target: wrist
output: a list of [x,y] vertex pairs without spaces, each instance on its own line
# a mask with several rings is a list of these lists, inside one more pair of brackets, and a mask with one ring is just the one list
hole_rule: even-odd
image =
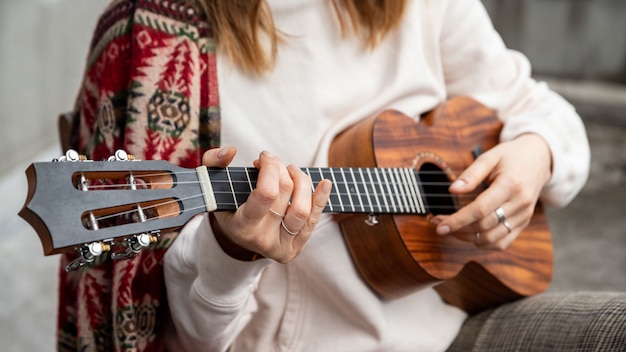
[[521,140],[525,148],[533,148],[535,156],[539,157],[541,160],[545,160],[544,164],[546,167],[544,177],[544,182],[546,183],[552,178],[553,162],[552,153],[549,145],[545,139],[541,135],[534,133],[525,133],[527,134],[520,135],[517,139]]
[[209,213],[209,222],[217,242],[225,253],[231,257],[238,260],[245,261],[253,261],[259,259],[264,257],[257,253],[251,251],[234,243],[224,232],[219,225],[213,213]]

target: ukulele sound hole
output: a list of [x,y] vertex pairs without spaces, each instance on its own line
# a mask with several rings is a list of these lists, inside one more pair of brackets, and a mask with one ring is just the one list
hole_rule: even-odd
[[435,215],[444,214],[448,215],[455,212],[456,208],[453,196],[449,193],[448,189],[450,182],[444,171],[436,165],[431,163],[424,163],[419,171],[420,180],[422,181],[422,186],[429,212]]

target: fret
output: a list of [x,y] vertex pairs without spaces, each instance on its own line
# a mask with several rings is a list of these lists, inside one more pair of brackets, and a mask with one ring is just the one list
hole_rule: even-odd
[[[339,196],[335,193],[333,191],[334,188],[331,188],[331,191],[327,205],[324,210],[326,212],[335,212],[335,205],[340,204],[335,201],[337,200],[341,201],[340,200]],[[318,168],[318,172],[319,172],[322,178],[320,179],[329,179],[329,181],[332,176],[332,173],[330,169],[326,168]]]
[[246,179],[248,182],[248,192],[250,192],[250,194],[255,187],[256,185],[256,177],[254,180],[254,186],[250,176],[249,169],[247,168],[245,168]]
[[[311,170],[308,168],[302,168],[302,169],[309,177],[311,181],[310,185],[311,191],[312,192],[314,192],[316,184],[316,180],[311,173]],[[317,180],[318,184],[320,180]]]
[[384,204],[384,211],[381,207],[381,212],[385,211],[386,212],[390,212],[389,204],[387,200],[387,197],[384,190],[384,185],[382,181],[381,182],[380,173],[383,172],[379,169],[375,168],[374,172],[376,176],[376,182],[379,187],[380,192],[379,193],[381,196],[383,200]]
[[359,188],[359,184],[360,186],[359,179],[358,181],[357,176],[359,175],[354,173],[355,168],[349,168],[350,173],[349,174],[352,180],[352,187],[348,187],[353,190],[353,195],[352,195],[356,200],[359,206],[352,209],[356,212],[360,211],[364,211],[364,207],[361,195],[361,191]]
[[[426,209],[417,173],[413,169],[403,168],[301,168],[311,179],[311,191],[312,193],[322,180],[328,179],[333,183],[329,199],[323,211],[333,213],[409,213],[426,214]],[[250,193],[255,189],[258,176],[258,170],[254,168],[231,167],[224,169],[210,168],[209,172],[214,194],[219,210],[235,210],[247,201]]]
[[234,198],[238,207],[247,201],[248,197],[252,190],[249,186],[250,182],[246,177],[248,174],[246,169],[241,168],[239,169],[234,169],[235,172],[229,173],[230,178],[232,183],[232,188],[234,191]]
[[405,209],[404,212],[409,213],[413,212],[415,210],[412,206],[410,196],[407,191],[407,183],[405,177],[404,179],[404,174],[403,169],[396,169],[397,176],[399,177],[400,183],[400,187],[402,195],[402,199],[403,199],[405,205]]
[[390,181],[393,187],[392,199],[394,199],[396,203],[398,211],[402,213],[403,212],[405,211],[404,206],[402,199],[402,196],[401,191],[398,186],[399,178],[398,180],[397,174],[397,170],[395,169],[390,169],[389,171]]
[[387,190],[385,198],[387,201],[388,199],[391,204],[391,210],[392,212],[396,212],[397,208],[394,199],[392,195],[395,194],[392,189],[392,186],[390,182],[389,175],[390,169],[382,169],[381,172],[383,174],[384,182],[385,185]]
[[344,187],[341,188],[343,188],[340,194],[344,202],[344,204],[348,205],[349,203],[349,207],[348,211],[354,211],[355,207],[354,206],[353,200],[349,186],[349,183],[346,178],[346,173],[344,172],[345,168],[340,168],[339,170],[341,174],[342,182],[338,183]]
[[231,193],[233,200],[235,208],[236,209],[240,208],[239,207],[239,205],[237,201],[236,196],[231,177],[231,171],[232,169],[227,168],[226,171],[227,176],[230,188]]
[[[375,200],[376,206],[378,210],[379,214],[382,210],[380,203],[379,197],[379,193],[377,189],[377,185],[378,185],[374,180],[372,176],[372,172],[370,171],[373,170],[369,168],[365,170],[368,176],[370,186],[372,191],[370,192],[372,196]],[[373,211],[373,206],[372,208],[372,213]]]
[[232,189],[229,181],[228,180],[227,173],[226,169],[216,168],[208,168],[209,180],[212,186],[213,193],[217,206],[217,210],[235,210],[236,207],[233,201],[232,193]]
[[340,187],[339,189],[339,184],[336,179],[334,169],[330,169],[331,173],[332,182],[333,186],[332,187],[337,191],[335,192],[331,192],[331,197],[337,196],[336,197],[338,202],[334,204],[338,204],[341,212],[345,212],[345,209],[341,194]]
[[[374,207],[372,201],[373,185],[365,179],[364,170],[363,168],[359,168],[358,170],[364,195],[367,202],[367,211],[371,213],[374,212]],[[365,173],[367,173],[367,170],[365,170]]]
[[407,211],[411,213],[415,213],[417,208],[415,203],[415,199],[412,196],[411,189],[411,185],[410,185],[406,175],[407,169],[399,169],[399,173],[401,178],[402,178],[402,187],[403,191],[406,196],[407,206]]
[[413,191],[413,193],[415,196],[417,201],[418,207],[418,213],[421,214],[426,214],[426,210],[424,204],[421,192],[420,181],[419,183],[417,172],[416,174],[415,170],[411,169],[409,174]]
[[[302,170],[308,175],[311,180],[311,192],[314,192],[316,187],[318,186],[321,181],[325,179],[323,169],[318,167],[319,168],[303,168]],[[331,193],[327,204],[324,209],[325,212],[333,212],[333,208],[331,198],[333,194],[331,189]]]

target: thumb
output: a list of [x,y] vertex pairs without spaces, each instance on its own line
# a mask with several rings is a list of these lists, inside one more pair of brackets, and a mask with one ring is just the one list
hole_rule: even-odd
[[235,156],[237,151],[235,147],[229,146],[227,147],[217,148],[211,149],[205,152],[202,157],[202,165],[209,167],[225,167],[229,165],[232,161]]

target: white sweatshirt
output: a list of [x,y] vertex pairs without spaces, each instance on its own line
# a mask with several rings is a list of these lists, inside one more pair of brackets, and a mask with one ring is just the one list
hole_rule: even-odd
[[[505,141],[527,132],[538,133],[549,143],[553,157],[553,176],[542,192],[541,199],[547,205],[564,206],[577,194],[586,180],[589,164],[589,150],[583,124],[571,105],[543,85],[530,79],[530,66],[524,55],[505,49],[479,0],[411,0],[400,28],[392,32],[373,52],[363,49],[361,42],[350,36],[342,37],[330,2],[315,0],[269,0],[277,27],[290,36],[280,48],[276,68],[261,79],[247,76],[228,63],[225,57],[217,56],[222,125],[222,145],[235,145],[239,152],[232,166],[250,166],[261,150],[268,150],[285,162],[303,166],[326,166],[328,147],[334,136],[348,126],[385,109],[395,109],[415,118],[453,96],[470,96],[497,110],[505,125],[500,138]],[[328,215],[324,214],[303,253],[291,263],[283,265],[268,259],[246,262],[235,260],[225,254],[215,240],[206,216],[198,216],[187,224],[165,256],[165,275],[173,324],[168,331],[168,343],[172,350],[223,351],[232,345],[231,351],[443,351],[454,338],[467,314],[445,304],[431,287],[400,299],[389,301],[380,300],[361,279],[352,262],[337,225]]]

